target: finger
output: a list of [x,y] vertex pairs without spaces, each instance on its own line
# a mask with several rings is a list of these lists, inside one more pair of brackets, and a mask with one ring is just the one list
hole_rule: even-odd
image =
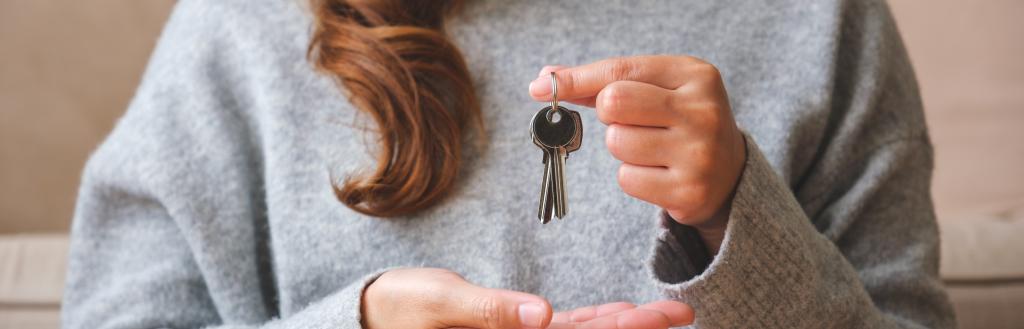
[[436,313],[442,317],[438,321],[448,327],[468,327],[482,329],[501,329],[544,328],[550,323],[552,313],[550,305],[546,300],[538,296],[520,292],[506,290],[483,288],[468,283],[459,287],[453,288],[444,312]]
[[571,315],[574,310],[572,311],[566,311],[558,312],[554,313],[551,322],[552,324],[557,323],[566,323],[571,322],[570,317],[571,319]]
[[688,304],[676,301],[666,300],[649,303],[637,307],[637,308],[657,311],[669,318],[671,327],[690,325],[694,320],[694,311]]
[[[662,300],[635,306],[629,303],[612,303],[595,306],[584,307],[570,312],[564,312],[555,318],[562,321],[552,320],[549,329],[659,329],[689,325],[693,323],[693,309],[687,304],[671,300]],[[564,321],[571,315],[580,315],[578,321]]]
[[637,307],[633,304],[624,302],[617,302],[593,306],[584,307],[565,312],[560,312],[554,316],[552,322],[565,322],[569,323],[576,322],[584,322],[594,318]]
[[672,134],[670,130],[662,128],[645,127],[619,124],[610,124],[606,130],[605,135],[606,146],[611,154],[616,158],[626,163],[642,166],[656,166],[667,167],[673,157],[672,149]]
[[[590,97],[568,100],[563,100],[567,102],[581,106],[593,108],[597,107],[596,106],[596,96],[592,96],[594,97]],[[564,101],[560,99],[560,103],[562,101]]]
[[680,96],[672,90],[646,83],[633,81],[616,81],[609,84],[599,92],[595,99],[598,119],[606,124],[619,123],[642,126],[666,127],[682,121]]
[[[595,95],[594,96],[576,99],[564,99],[560,97],[559,101],[567,102],[582,106],[591,107],[595,107]],[[567,68],[566,66],[556,65],[547,65],[549,66],[544,66],[538,74],[538,79],[544,77],[549,77],[550,72],[561,70]]]
[[548,66],[544,66],[538,74],[538,78],[547,76],[552,72],[567,68],[566,66],[558,65],[546,65]]
[[[692,69],[705,65],[710,65],[698,59],[686,56],[676,56],[658,55],[656,56],[643,56],[625,57],[608,59],[584,65],[562,69],[555,72],[558,83],[559,98],[570,99],[575,99],[594,96],[609,83],[624,80],[644,82],[656,85],[668,89],[676,89],[688,81]],[[551,96],[551,80],[545,77],[539,77],[530,84],[530,95],[537,100],[549,100]]]
[[664,207],[671,204],[670,202],[676,197],[672,191],[677,190],[677,179],[674,179],[673,174],[668,168],[662,167],[641,166],[627,163],[623,163],[619,168],[618,177],[618,182],[622,190],[629,195],[656,205]]
[[556,322],[552,321],[552,323],[545,329],[576,329],[578,324],[574,323],[562,322]]
[[626,310],[605,316],[596,318],[580,324],[575,327],[575,329],[668,329],[672,324],[671,319],[666,315],[656,310],[635,308],[635,309]]

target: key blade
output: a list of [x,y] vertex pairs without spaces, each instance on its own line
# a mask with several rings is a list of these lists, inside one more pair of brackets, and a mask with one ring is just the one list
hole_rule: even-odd
[[547,159],[546,170],[549,174],[545,184],[547,185],[547,195],[545,213],[543,223],[545,224],[551,221],[552,215],[557,215],[559,207],[558,203],[559,201],[557,194],[558,194],[557,166],[558,162],[555,158],[557,154],[554,149],[548,148],[546,149]]
[[548,194],[547,192],[548,197],[544,203],[543,215],[541,219],[542,224],[546,224],[550,222],[553,214],[554,203],[553,194],[553,186],[550,184],[548,184]]
[[551,177],[550,163],[551,161],[549,153],[545,150],[543,156],[544,170],[540,194],[540,198],[538,212],[538,218],[541,222],[546,224],[550,219],[551,197],[550,191],[551,187],[550,181]]
[[555,176],[558,191],[556,195],[557,199],[556,217],[560,220],[564,218],[567,213],[567,201],[564,171],[566,154],[564,148],[558,148],[553,160],[556,173],[556,178]]

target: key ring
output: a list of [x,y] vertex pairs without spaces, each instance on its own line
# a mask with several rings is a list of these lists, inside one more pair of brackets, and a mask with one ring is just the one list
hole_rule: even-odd
[[552,110],[557,110],[558,108],[558,92],[557,81],[556,77],[555,72],[550,72],[551,81],[552,89],[552,97],[551,106]]
[[554,123],[554,116],[557,112],[557,114],[561,115],[558,103],[558,92],[557,81],[556,77],[555,72],[550,72],[551,81],[552,89],[552,94],[551,107],[549,111],[545,116],[548,122]]

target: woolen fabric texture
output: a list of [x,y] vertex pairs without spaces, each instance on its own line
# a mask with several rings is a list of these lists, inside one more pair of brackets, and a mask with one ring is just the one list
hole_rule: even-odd
[[[938,277],[938,237],[929,189],[933,158],[914,74],[889,10],[883,1],[476,1],[449,23],[450,33],[465,55],[482,104],[487,149],[467,148],[466,161],[450,198],[413,216],[383,219],[359,215],[335,199],[330,183],[373,168],[375,140],[372,121],[352,106],[332,78],[316,72],[305,56],[312,29],[308,5],[298,0],[182,0],[176,5],[128,111],[86,165],[77,202],[63,315],[65,328],[360,328],[360,292],[385,269],[397,267],[440,267],[456,271],[477,285],[530,292],[546,297],[557,310],[616,301],[642,303],[671,297],[693,305],[699,328],[953,328],[953,313]],[[735,193],[724,243],[716,255],[708,255],[691,228],[676,223],[655,206],[625,195],[616,182],[619,163],[604,147],[604,128],[592,110],[579,107],[584,121],[583,147],[566,161],[569,217],[543,226],[535,217],[542,174],[541,151],[531,143],[528,121],[544,104],[530,100],[526,87],[544,64],[578,65],[610,57],[643,54],[685,54],[708,60],[721,70],[736,120],[746,135],[748,157]]]

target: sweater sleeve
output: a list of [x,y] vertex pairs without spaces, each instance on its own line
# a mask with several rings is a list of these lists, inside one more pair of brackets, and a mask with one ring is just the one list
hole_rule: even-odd
[[[933,156],[914,75],[891,14],[883,1],[846,1],[836,37],[835,74],[825,120],[785,132],[755,130],[746,135],[748,158],[734,197],[723,243],[717,255],[707,255],[694,231],[661,213],[662,230],[649,268],[656,283],[665,295],[688,302],[696,309],[696,325],[705,328],[954,328],[954,315],[938,275],[938,236],[930,190]],[[816,149],[816,153],[799,159],[796,165],[778,157],[779,145],[799,149]],[[793,146],[794,140],[807,140],[809,135],[819,142]],[[769,155],[760,150],[763,145],[775,146]]]
[[849,223],[843,234],[832,239],[818,231],[788,188],[772,169],[753,141],[748,137],[748,160],[736,192],[722,248],[704,271],[691,262],[701,251],[688,242],[694,239],[687,228],[663,214],[662,221],[664,227],[651,268],[660,289],[668,296],[690,303],[697,312],[697,326],[702,328],[783,327],[916,328],[953,327],[952,312],[937,276],[937,233],[928,192],[931,150],[920,137],[894,141],[876,149],[863,165],[858,178],[846,195],[840,197],[825,211],[845,213],[858,219]]

